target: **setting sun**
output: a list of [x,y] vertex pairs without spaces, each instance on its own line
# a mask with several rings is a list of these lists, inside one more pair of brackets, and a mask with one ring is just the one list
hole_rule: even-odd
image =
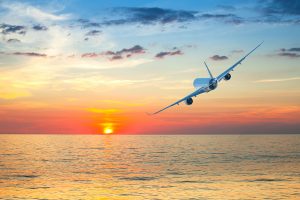
[[113,129],[109,127],[105,127],[103,131],[104,134],[112,134],[113,133]]

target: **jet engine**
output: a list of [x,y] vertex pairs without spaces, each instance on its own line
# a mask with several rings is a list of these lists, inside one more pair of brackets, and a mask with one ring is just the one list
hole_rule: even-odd
[[231,74],[227,73],[229,74],[227,74],[224,76],[224,80],[226,80],[227,81],[231,79]]
[[209,81],[209,89],[212,90],[216,89],[218,84],[218,83],[217,79],[213,78]]
[[191,105],[193,103],[193,99],[191,98],[187,98],[185,101],[186,105]]

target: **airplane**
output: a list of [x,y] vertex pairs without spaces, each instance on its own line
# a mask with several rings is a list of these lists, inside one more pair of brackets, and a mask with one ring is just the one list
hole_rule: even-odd
[[222,73],[219,76],[215,77],[212,74],[209,68],[206,63],[205,61],[204,63],[206,68],[210,76],[210,78],[196,78],[193,83],[193,85],[196,90],[190,94],[170,105],[158,111],[151,114],[149,115],[154,115],[159,113],[167,109],[184,101],[187,105],[192,105],[193,103],[193,97],[198,97],[196,96],[206,92],[207,93],[216,89],[218,85],[219,82],[223,80],[227,81],[231,79],[231,75],[230,72],[234,70],[238,65],[242,63],[245,59],[247,57],[259,47],[264,42],[262,42],[258,45],[252,50],[237,62]]

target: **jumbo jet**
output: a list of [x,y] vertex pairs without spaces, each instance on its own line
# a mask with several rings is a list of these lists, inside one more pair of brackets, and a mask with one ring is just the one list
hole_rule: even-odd
[[258,45],[252,50],[242,58],[218,76],[216,77],[213,76],[209,68],[205,62],[204,63],[209,75],[210,75],[210,78],[196,78],[193,83],[193,85],[196,90],[190,94],[170,105],[158,111],[151,114],[152,115],[157,114],[175,105],[179,105],[179,103],[183,102],[187,105],[192,105],[193,103],[193,97],[197,97],[197,95],[199,95],[203,93],[207,93],[216,89],[218,85],[218,83],[222,81],[223,80],[227,81],[231,79],[231,75],[230,72],[231,72],[240,64],[253,52],[264,42],[262,42]]

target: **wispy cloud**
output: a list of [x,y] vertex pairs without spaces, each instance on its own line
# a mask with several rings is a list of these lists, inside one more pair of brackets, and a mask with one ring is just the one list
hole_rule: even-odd
[[18,43],[22,42],[18,39],[17,39],[11,38],[13,39],[9,39],[8,38],[7,43]]
[[296,52],[300,52],[300,48],[298,47],[292,47],[294,48],[290,48],[288,49],[282,48],[281,51],[286,52],[284,51]]
[[103,31],[96,30],[92,30],[88,32],[87,31],[86,36],[96,36],[101,34],[102,32]]
[[300,58],[300,48],[298,47],[295,47],[291,48],[282,48],[278,51],[281,51],[275,55],[279,56],[293,58]]
[[132,56],[133,55],[140,54],[144,54],[146,50],[146,49],[139,45],[136,45],[130,48],[124,48],[118,51],[106,51],[99,53],[92,52],[90,53],[85,53],[80,56],[83,58],[92,58],[104,56],[107,56],[109,60],[119,60],[124,58],[128,58]]
[[172,56],[179,55],[183,55],[183,52],[180,50],[175,50],[173,51],[166,51],[160,52],[155,55],[155,57],[161,59],[165,57],[166,56]]
[[14,52],[10,53],[6,52],[0,52],[0,54],[4,55],[8,55],[23,56],[38,57],[47,57],[47,55],[42,53],[30,52]]
[[235,53],[243,53],[245,51],[243,50],[239,49],[237,50],[233,50],[230,52]]
[[257,83],[266,83],[270,82],[268,83],[273,82],[282,82],[291,81],[300,80],[300,77],[293,77],[289,78],[275,79],[268,79],[258,80],[254,82]]
[[157,23],[164,24],[176,22],[183,22],[188,21],[195,20],[197,12],[196,11],[178,10],[166,9],[155,7],[150,8],[146,7],[140,7],[142,8],[134,7],[124,7],[120,8],[116,8],[113,10],[121,13],[125,15],[125,17],[121,19],[111,20],[106,21],[102,24],[109,25],[114,25],[127,24],[134,23],[149,24],[153,24]]
[[88,19],[80,19],[76,20],[81,24],[83,28],[98,27],[96,28],[107,26],[128,25],[133,24],[152,25],[159,24],[163,25],[172,23],[192,21],[200,18],[196,17],[197,11],[183,10],[166,9],[157,7],[118,7],[116,8],[112,8],[111,10],[114,14],[119,13],[115,16],[112,16],[107,19],[103,21],[92,21]]
[[263,12],[268,15],[275,14],[294,15],[300,15],[300,5],[298,0],[291,0],[287,1],[281,0],[269,0],[271,1],[266,1],[266,4],[264,8],[263,6]]
[[2,34],[9,34],[13,33],[20,34],[25,34],[26,32],[26,27],[24,26],[18,25],[4,24],[0,24],[0,30]]
[[13,52],[15,53],[11,53],[11,55],[16,55],[25,56],[40,57],[47,57],[47,55],[46,54],[31,52]]
[[300,54],[287,52],[288,53],[283,52],[281,53],[280,53],[277,55],[291,58],[299,58],[300,56]]
[[287,1],[281,0],[270,0],[266,1],[259,1],[254,9],[261,15],[252,20],[248,20],[248,21],[252,21],[255,23],[261,23],[280,24],[294,24],[299,25],[300,23],[299,17],[300,13],[300,5],[298,0],[291,0]]
[[98,54],[96,53],[85,53],[80,56],[83,58],[93,58],[98,57]]
[[110,60],[114,61],[115,60],[119,60],[124,58],[120,55],[115,55],[111,57]]
[[7,9],[14,14],[19,16],[28,17],[36,21],[45,21],[49,20],[54,21],[58,21],[67,20],[71,18],[71,15],[69,14],[57,14],[47,11],[49,12],[46,11],[26,3],[15,2],[13,3],[1,3],[0,6],[6,9]]
[[116,25],[133,24],[133,23],[145,25],[161,24],[164,25],[173,23],[177,23],[197,21],[212,19],[222,21],[226,23],[230,23],[239,24],[243,22],[242,18],[237,16],[232,13],[205,13],[201,14],[197,11],[191,10],[183,10],[167,9],[156,7],[122,7],[120,8],[114,8],[113,11],[121,13],[121,18],[109,20],[102,22],[101,25]]
[[93,27],[97,28],[101,27],[101,23],[97,22],[90,21],[89,19],[78,19],[77,22],[81,24],[82,28],[88,28]]
[[[282,14],[289,16],[290,15],[298,15],[297,10],[299,6],[295,0],[285,2],[280,0],[271,0],[259,4],[260,7],[256,6],[252,7],[253,11],[255,7],[254,16],[250,18],[242,15],[238,15],[236,7],[223,5],[217,7],[217,9],[209,12],[202,12],[195,10],[186,10],[168,9],[157,7],[122,7],[112,8],[111,11],[115,14],[103,20],[93,21],[89,19],[80,19],[76,21],[81,24],[83,28],[97,27],[98,28],[108,26],[131,25],[135,24],[142,25],[160,25],[164,26],[170,24],[178,23],[196,22],[212,20],[222,23],[236,25],[248,23],[268,23],[273,24],[277,23],[286,24],[298,24],[300,23],[299,19],[279,16]],[[182,28],[187,28],[186,24],[178,27]]]
[[45,31],[49,29],[45,26],[41,25],[37,24],[39,25],[34,25],[32,28],[37,31]]
[[209,58],[213,59],[212,60],[216,61],[220,61],[228,59],[228,57],[226,56],[215,55]]

